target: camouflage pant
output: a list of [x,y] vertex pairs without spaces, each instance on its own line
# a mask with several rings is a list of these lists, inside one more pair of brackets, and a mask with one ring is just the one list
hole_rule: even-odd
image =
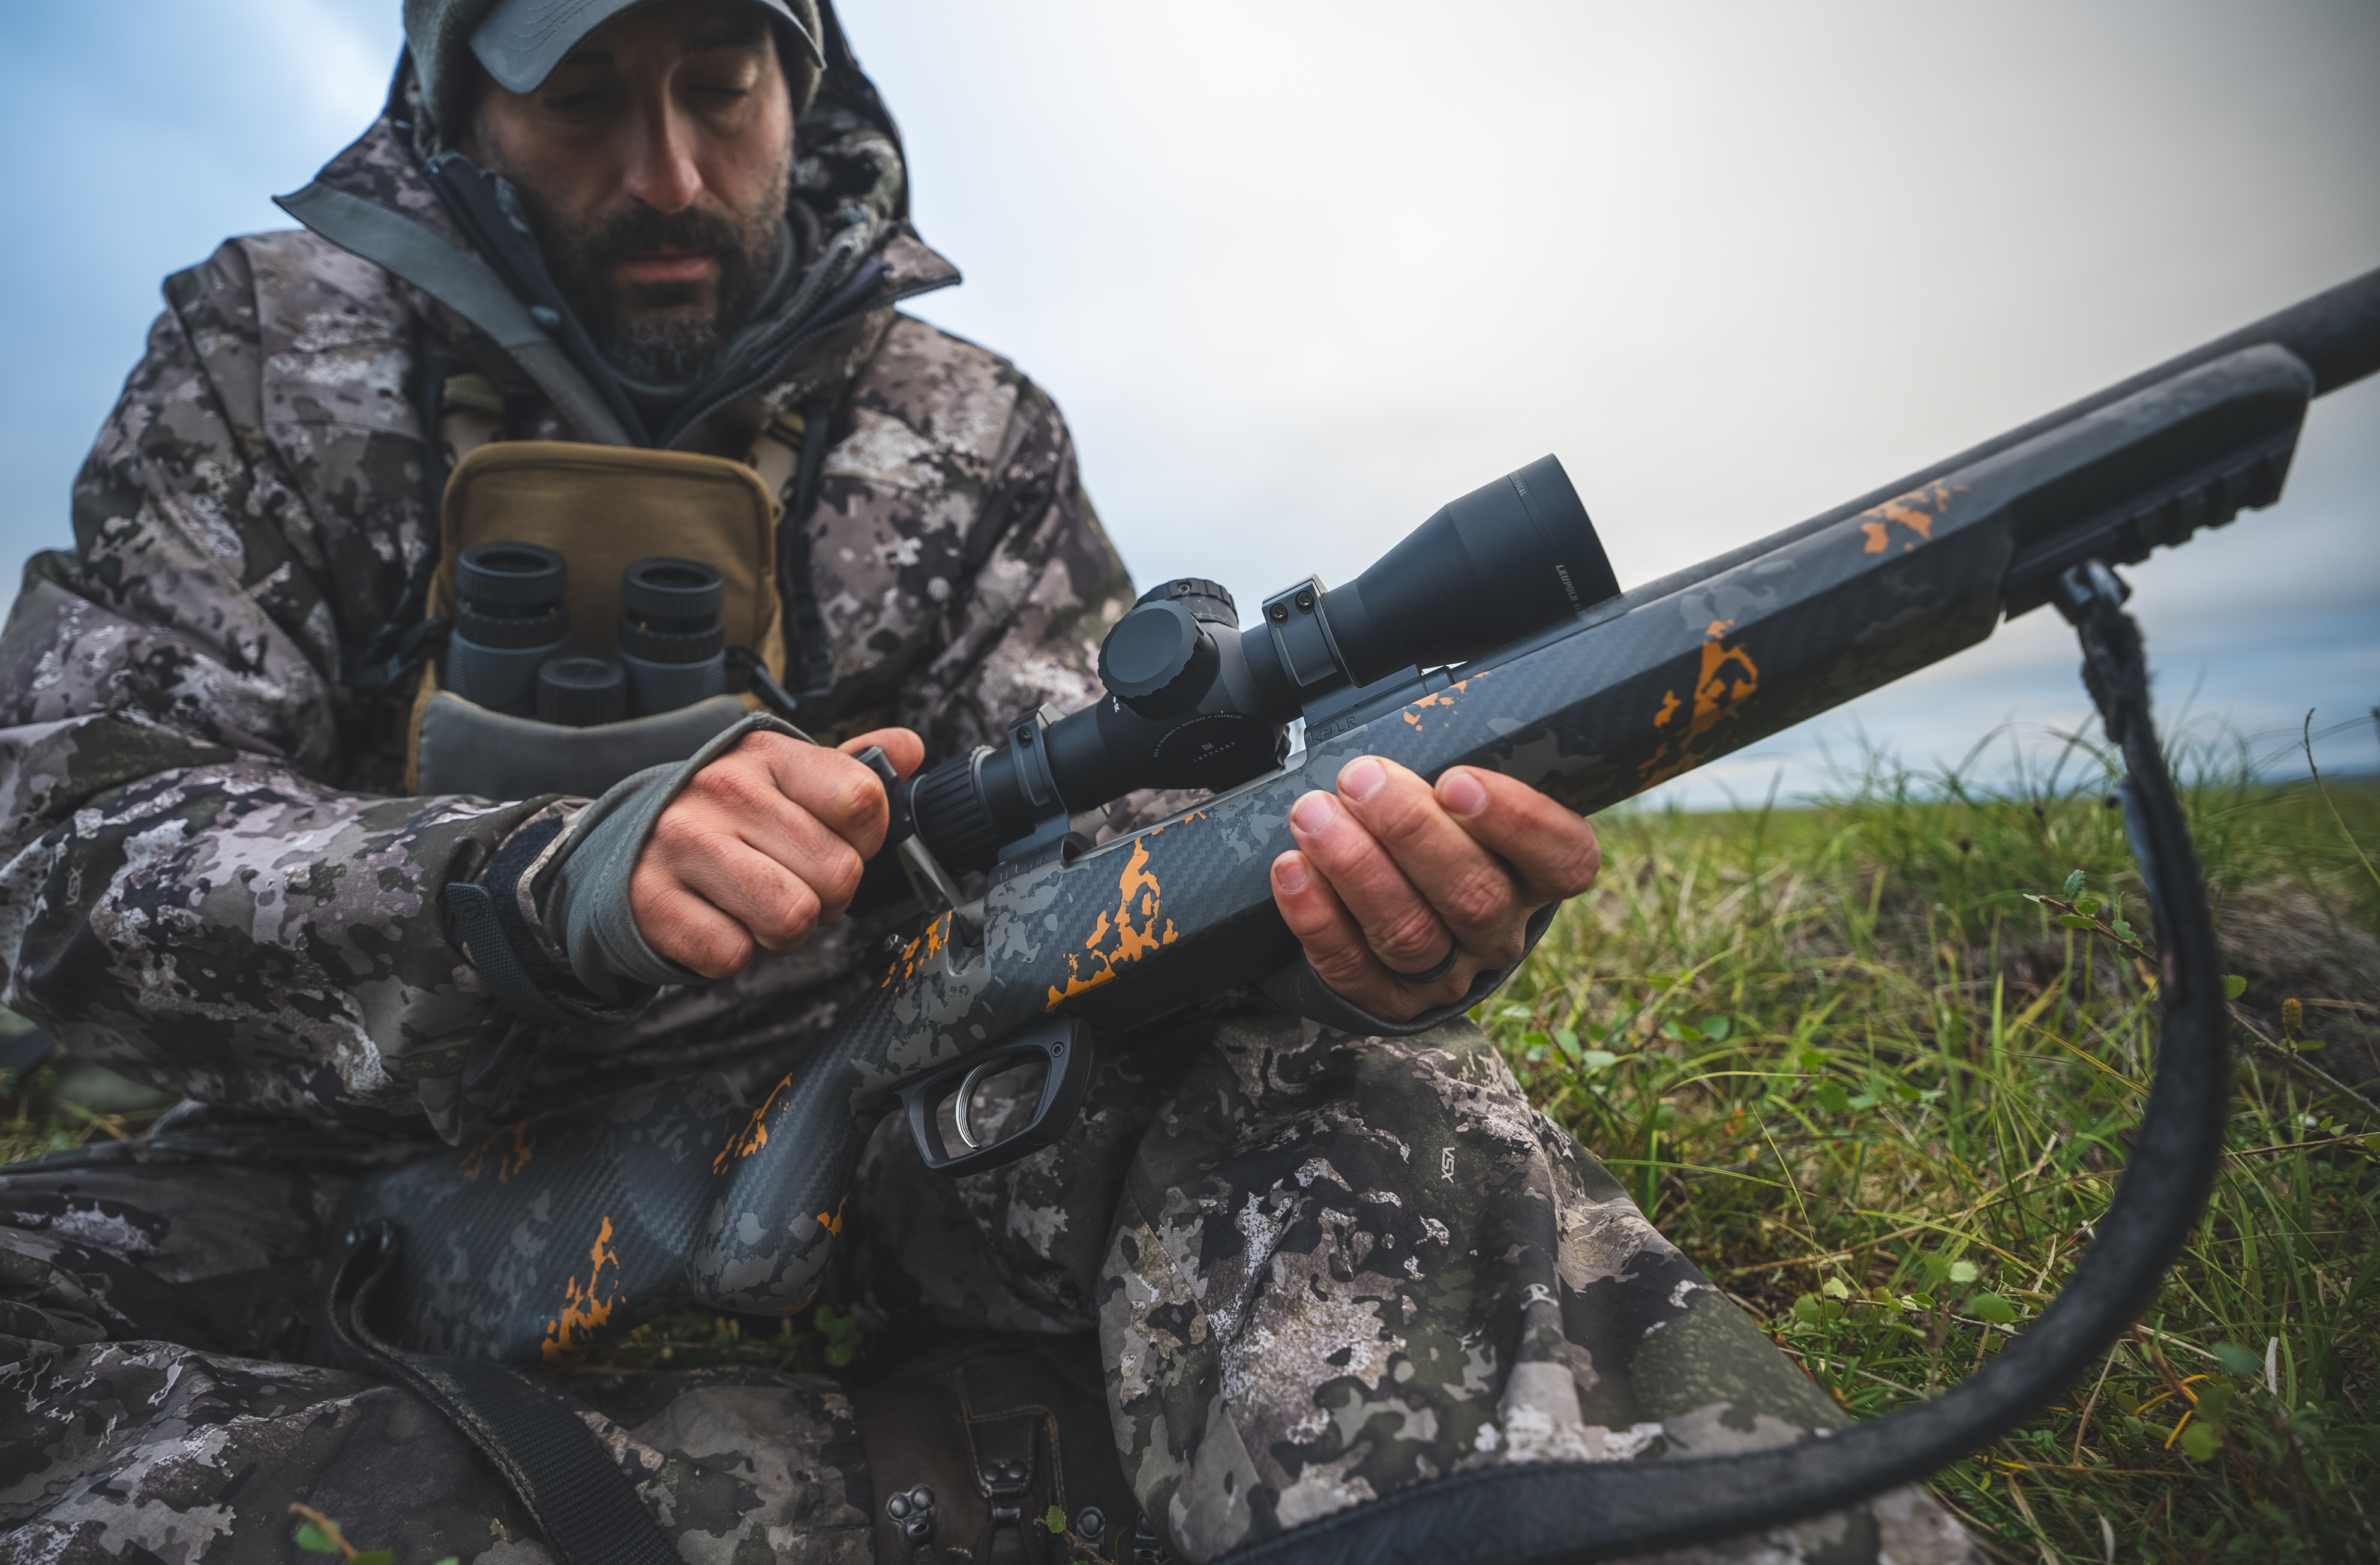
[[[1132,1488],[1178,1555],[1195,1559],[1446,1473],[1546,1457],[1614,1461],[1743,1450],[1841,1424],[1841,1415],[1643,1216],[1572,1139],[1528,1106],[1495,1051],[1467,1025],[1405,1040],[1358,1039],[1268,1014],[1188,1025],[1105,1061],[1076,1134],[1010,1168],[956,1183],[926,1176],[891,1122],[869,1149],[844,1294],[880,1334],[946,1327],[1099,1334],[1116,1442]],[[352,1170],[172,1143],[171,1134],[52,1167],[18,1167],[0,1183],[0,1478],[1,1559],[212,1561],[287,1558],[287,1502],[305,1499],[407,1565],[450,1553],[513,1565],[548,1558],[516,1502],[464,1440],[406,1392],[346,1373],[295,1365],[325,1226]],[[868,1559],[871,1494],[847,1399],[825,1379],[741,1369],[639,1376],[580,1388],[589,1417],[690,1561]],[[1968,1541],[1928,1498],[1904,1490],[1855,1512],[1680,1556],[1700,1560],[1945,1562],[1970,1559]]]

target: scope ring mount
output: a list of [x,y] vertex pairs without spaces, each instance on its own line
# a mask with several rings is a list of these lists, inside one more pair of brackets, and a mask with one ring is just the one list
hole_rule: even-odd
[[1300,1526],[1223,1556],[1227,1565],[1576,1565],[1714,1540],[1832,1512],[1937,1471],[2015,1426],[2069,1387],[2145,1307],[2201,1214],[2219,1162],[2230,1089],[2228,1024],[2216,937],[2188,825],[2151,722],[2144,652],[2137,625],[2120,608],[2130,589],[2096,558],[2060,573],[2051,597],[2082,640],[2084,682],[2127,770],[2115,793],[2147,892],[2161,953],[2162,1033],[2149,1097],[2114,1197],[2065,1290],[1979,1371],[1919,1405],[1794,1444],[1728,1456],[1633,1462],[1537,1462],[1455,1474]]

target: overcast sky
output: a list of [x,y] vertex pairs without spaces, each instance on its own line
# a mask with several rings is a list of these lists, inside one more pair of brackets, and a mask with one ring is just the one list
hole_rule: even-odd
[[[1447,499],[1550,450],[1562,457],[1628,586],[1778,529],[2380,262],[2380,4],[2356,3],[1880,5],[1409,5],[848,0],[844,22],[906,135],[919,230],[968,274],[918,312],[1017,359],[1067,410],[1099,510],[1138,577],[1208,574],[1252,601],[1309,570],[1343,580]],[[112,6],[0,8],[0,138],[16,241],[0,253],[0,554],[66,543],[67,484],[158,307],[157,281],[233,233],[286,224],[266,198],[296,188],[370,119],[396,54],[398,0],[120,0]],[[2135,572],[2165,719],[2277,750],[2314,707],[2327,765],[2369,771],[2380,759],[2380,379],[2316,404],[2283,503]],[[2071,637],[2045,611],[1967,654],[1704,773],[1689,798],[1821,786],[1820,748],[1854,756],[1864,737],[1919,767],[1950,760],[2012,719],[2033,738],[2082,718]]]

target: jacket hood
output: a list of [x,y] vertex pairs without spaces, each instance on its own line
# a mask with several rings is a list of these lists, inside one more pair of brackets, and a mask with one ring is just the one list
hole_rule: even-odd
[[[547,276],[544,262],[510,187],[446,148],[426,106],[423,79],[410,48],[401,56],[382,117],[302,188],[277,202],[317,235],[395,273],[492,338],[540,386],[583,438],[603,443],[674,445],[719,408],[768,387],[801,346],[841,323],[960,280],[957,269],[921,241],[910,224],[905,155],[896,124],[852,52],[829,0],[816,0],[827,65],[796,127],[787,211],[798,274],[763,321],[745,323],[731,353],[695,388],[663,427],[650,428]],[[483,16],[493,0],[447,0],[441,18]],[[468,29],[458,21],[441,37],[468,40]]]
[[[407,52],[413,61],[419,93],[414,122],[422,140],[430,143],[428,155],[455,143],[469,111],[476,69],[470,48],[470,37],[492,14],[501,0],[405,0],[403,13]],[[810,107],[820,84],[820,73],[806,48],[780,47],[781,61],[791,85],[796,119]],[[821,38],[819,10],[826,0],[785,0],[813,40]],[[787,42],[780,23],[780,45]]]

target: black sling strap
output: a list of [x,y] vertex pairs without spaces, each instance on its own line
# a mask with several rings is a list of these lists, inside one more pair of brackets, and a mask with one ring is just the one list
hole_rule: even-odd
[[838,407],[834,402],[823,401],[806,411],[793,502],[780,524],[778,553],[782,596],[789,611],[788,647],[800,670],[793,674],[795,698],[808,721],[817,721],[832,682],[832,653],[814,583],[808,522],[818,500],[818,489],[824,455],[830,443],[830,426]]
[[390,1223],[375,1222],[346,1233],[331,1258],[321,1316],[332,1353],[343,1366],[381,1376],[410,1389],[457,1427],[494,1466],[528,1510],[547,1542],[567,1565],[682,1565],[681,1556],[662,1533],[632,1484],[580,1416],[582,1403],[516,1371],[491,1362],[409,1353],[395,1347],[370,1327],[369,1308],[376,1284],[388,1273],[400,1237]]

